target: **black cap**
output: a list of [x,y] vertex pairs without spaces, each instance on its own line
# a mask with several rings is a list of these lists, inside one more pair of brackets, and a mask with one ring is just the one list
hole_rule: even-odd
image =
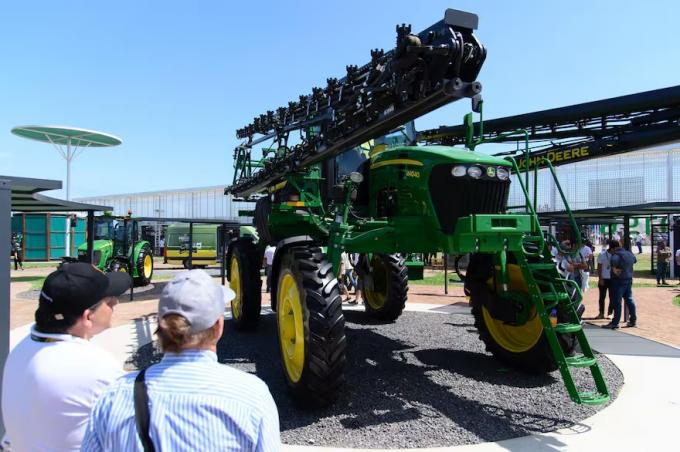
[[111,296],[118,296],[124,293],[131,285],[131,277],[126,273],[120,272],[104,273],[88,263],[64,263],[59,269],[48,275],[44,282],[40,295],[40,303],[49,306],[53,313],[79,315],[99,302],[104,298]]

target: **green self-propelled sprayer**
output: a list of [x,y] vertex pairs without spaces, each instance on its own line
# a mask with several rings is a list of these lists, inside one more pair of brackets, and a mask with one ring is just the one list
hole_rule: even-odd
[[[243,329],[256,327],[261,311],[261,263],[265,245],[277,246],[272,268],[271,308],[275,311],[284,375],[299,400],[317,405],[330,404],[338,394],[344,380],[346,340],[344,319],[337,278],[342,251],[360,255],[356,270],[362,283],[366,314],[379,321],[394,322],[401,314],[407,301],[408,281],[403,255],[409,253],[471,254],[466,280],[476,327],[487,348],[495,357],[519,369],[532,372],[560,370],[571,398],[578,403],[601,404],[609,399],[608,391],[584,333],[576,309],[582,296],[579,289],[559,275],[550,256],[550,240],[542,232],[525,182],[518,178],[526,199],[522,213],[506,213],[511,174],[520,174],[513,160],[472,152],[482,141],[475,138],[471,113],[465,118],[469,128],[467,148],[416,145],[410,121],[443,105],[464,98],[471,98],[474,111],[481,111],[481,85],[476,79],[487,53],[474,35],[478,20],[474,14],[447,9],[444,19],[415,35],[407,25],[397,26],[397,44],[392,51],[372,50],[370,64],[347,67],[345,78],[328,78],[326,88],[314,88],[311,94],[260,116],[236,133],[243,143],[234,150],[235,180],[226,192],[257,203],[252,214],[260,240],[244,237],[230,242],[227,255],[227,273],[236,296],[231,304],[234,326]],[[589,367],[595,382],[591,391],[576,389],[569,369],[575,367]],[[254,146],[267,142],[260,159],[253,156]],[[550,313],[556,311],[558,323],[551,322]],[[573,355],[577,341],[582,354]]]

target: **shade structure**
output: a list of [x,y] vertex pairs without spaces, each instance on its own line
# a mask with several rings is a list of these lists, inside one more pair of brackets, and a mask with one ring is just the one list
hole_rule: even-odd
[[70,201],[70,172],[72,160],[80,154],[83,149],[90,147],[107,147],[116,146],[122,143],[121,139],[110,134],[85,129],[63,126],[41,126],[30,125],[14,127],[11,131],[15,135],[34,140],[47,143],[51,143],[60,153],[67,163],[66,192],[66,199]]

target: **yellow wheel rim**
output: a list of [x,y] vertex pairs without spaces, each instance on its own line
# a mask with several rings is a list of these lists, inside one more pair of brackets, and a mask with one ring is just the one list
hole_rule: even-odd
[[304,365],[305,354],[304,343],[304,321],[300,293],[294,277],[289,271],[285,271],[281,279],[277,292],[277,316],[282,357],[288,377],[293,383],[297,383],[301,378]]
[[144,275],[147,278],[149,278],[152,272],[153,268],[153,263],[152,258],[149,254],[144,257],[143,265]]
[[[535,308],[532,308],[531,317],[524,325],[517,326],[506,324],[504,321],[493,318],[486,307],[482,307],[483,318],[486,326],[489,332],[496,342],[503,348],[511,352],[518,353],[526,352],[535,346],[541,337],[543,329],[540,319],[535,312]],[[508,265],[509,279],[509,287],[510,291],[522,292],[528,294],[528,290],[519,266],[512,264]]]
[[240,275],[238,261],[235,256],[232,256],[231,261],[230,269],[230,273],[231,277],[229,282],[230,288],[234,291],[235,295],[231,302],[231,306],[232,314],[233,318],[237,319],[241,317],[242,295],[240,285]]
[[378,311],[384,307],[387,296],[387,270],[382,257],[378,255],[374,255],[372,259],[371,266],[373,269],[371,276],[373,280],[373,290],[364,288],[364,294],[366,298],[366,301],[371,308]]

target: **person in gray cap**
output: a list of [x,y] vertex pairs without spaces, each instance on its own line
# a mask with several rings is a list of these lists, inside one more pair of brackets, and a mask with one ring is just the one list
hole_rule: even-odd
[[159,301],[157,337],[164,355],[161,361],[140,372],[134,372],[118,380],[100,398],[92,412],[81,451],[173,451],[177,450],[198,451],[275,451],[281,449],[277,408],[265,383],[255,376],[218,363],[216,354],[217,344],[223,333],[225,305],[236,295],[230,288],[219,285],[203,270],[182,271],[165,287]]

